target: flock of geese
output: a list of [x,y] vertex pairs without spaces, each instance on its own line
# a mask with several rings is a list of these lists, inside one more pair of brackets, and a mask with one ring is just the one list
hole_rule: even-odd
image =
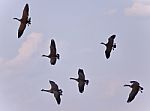
[[[29,6],[30,5],[26,4],[23,10],[22,18],[20,19],[16,18],[12,18],[17,20],[20,21],[20,25],[18,31],[18,37],[19,39],[22,35],[26,27],[27,24],[29,26],[31,23],[31,16],[29,19],[28,15],[29,17]],[[51,88],[49,89],[43,89],[40,91],[50,92],[48,93],[53,93],[55,98],[57,102],[57,104],[60,104],[61,100],[60,96],[61,96],[63,91],[60,89],[59,89],[57,84],[53,81],[49,80],[49,82],[51,86]],[[61,55],[57,54],[56,45],[54,39],[52,39],[50,45],[50,54],[48,55],[43,55],[41,56],[46,57],[50,59],[50,61],[51,65],[55,65],[56,64],[56,60],[60,58],[60,56]],[[78,78],[69,78],[78,82],[78,84],[79,92],[82,93],[84,92],[84,87],[86,83],[87,86],[89,82],[90,81],[85,79],[85,75],[83,69],[78,69]],[[127,100],[127,103],[131,102],[135,97],[139,91],[142,93],[143,87],[141,87],[139,83],[136,81],[130,81],[131,85],[125,85],[123,86],[128,86],[133,89],[131,91],[129,94],[129,96]],[[105,55],[107,59],[111,56],[110,55],[111,51],[115,49],[116,47],[116,43],[115,45],[114,40],[116,36],[117,35],[112,35],[112,36],[108,38],[108,42],[106,43],[102,43],[104,42],[100,43],[106,46]]]

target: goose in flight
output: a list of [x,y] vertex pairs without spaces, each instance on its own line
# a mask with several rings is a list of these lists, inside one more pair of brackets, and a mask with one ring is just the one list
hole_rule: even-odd
[[131,102],[135,97],[139,91],[142,93],[143,87],[141,87],[139,83],[136,81],[131,81],[129,82],[133,84],[131,85],[125,85],[123,86],[128,86],[133,89],[131,91],[128,98],[127,103]]
[[60,89],[59,89],[57,84],[53,81],[48,80],[50,81],[49,82],[51,86],[51,88],[49,89],[43,89],[40,91],[50,92],[48,93],[53,93],[55,98],[57,102],[57,104],[60,104],[61,100],[60,96],[61,96],[63,91]]
[[55,65],[56,61],[56,59],[59,59],[60,57],[60,55],[55,53],[58,51],[56,51],[56,47],[54,39],[51,40],[50,49],[50,54],[48,55],[41,55],[44,57],[48,57],[50,60],[51,65]]
[[90,80],[85,80],[85,77],[83,69],[79,69],[78,72],[78,78],[69,78],[78,82],[78,84],[79,92],[82,93],[83,93],[85,84],[88,85],[89,81]]
[[19,39],[22,35],[26,27],[26,24],[28,24],[28,27],[30,23],[31,25],[31,18],[28,18],[29,14],[29,6],[30,5],[26,4],[23,10],[22,18],[20,19],[16,18],[12,18],[17,20],[20,21],[20,25],[18,31],[18,37]]
[[107,60],[110,56],[111,51],[113,48],[113,51],[115,47],[116,49],[116,43],[115,45],[114,40],[116,36],[117,35],[112,35],[112,36],[108,38],[108,42],[106,43],[101,42],[101,44],[105,45],[106,47],[105,53]]

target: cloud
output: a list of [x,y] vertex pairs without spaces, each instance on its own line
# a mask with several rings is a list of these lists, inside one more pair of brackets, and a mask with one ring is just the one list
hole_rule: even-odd
[[132,6],[125,9],[125,15],[130,16],[150,16],[150,1],[146,0],[134,0]]
[[13,58],[12,59],[0,58],[0,66],[3,66],[3,68],[11,68],[17,66],[17,67],[26,63],[38,49],[39,47],[40,42],[41,44],[42,34],[38,33],[32,33],[28,36],[27,36],[26,40],[23,42],[21,46],[18,50],[18,54]]

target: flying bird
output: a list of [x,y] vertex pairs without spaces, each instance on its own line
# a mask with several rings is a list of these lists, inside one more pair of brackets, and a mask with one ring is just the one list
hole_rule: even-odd
[[89,81],[90,80],[85,80],[85,77],[83,69],[79,69],[78,72],[78,78],[69,78],[78,82],[78,84],[79,92],[82,93],[83,93],[85,84],[88,85]]
[[26,4],[23,10],[22,18],[20,19],[16,18],[12,18],[17,20],[20,21],[20,25],[18,31],[18,37],[19,39],[22,35],[26,27],[26,24],[28,24],[28,27],[30,23],[31,25],[31,18],[32,17],[28,18],[29,14],[29,6],[30,5]]
[[113,48],[113,51],[115,47],[116,49],[116,43],[115,45],[114,40],[116,36],[117,35],[112,35],[112,36],[108,38],[108,42],[106,43],[101,42],[101,44],[105,45],[106,47],[105,53],[107,60],[110,56],[111,51]]
[[131,91],[128,98],[127,103],[130,103],[135,97],[139,91],[142,93],[143,87],[141,87],[139,83],[136,81],[131,81],[129,82],[133,84],[131,85],[125,85],[123,86],[128,86],[133,89]]
[[60,55],[55,53],[58,51],[56,51],[56,47],[54,39],[51,39],[50,50],[50,54],[48,55],[41,55],[44,57],[48,57],[50,60],[51,65],[55,65],[56,61],[56,60],[60,58]]
[[57,102],[57,104],[60,104],[61,100],[60,96],[61,96],[63,91],[60,89],[59,89],[57,84],[53,81],[48,80],[50,81],[49,82],[51,86],[51,88],[49,89],[43,89],[40,91],[50,92],[48,93],[53,93],[55,98]]

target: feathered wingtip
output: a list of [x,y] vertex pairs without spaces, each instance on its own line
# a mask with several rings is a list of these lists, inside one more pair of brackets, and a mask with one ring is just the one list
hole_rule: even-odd
[[26,3],[25,7],[29,7],[28,3]]
[[20,38],[22,36],[23,32],[22,31],[20,32],[19,30],[18,34],[18,38]]
[[54,45],[55,47],[55,43],[54,39],[51,39],[51,45]]
[[108,60],[110,56],[110,52],[106,51],[105,52],[106,57]]
[[130,103],[132,101],[128,99],[127,102],[128,103]]
[[134,100],[135,96],[129,96],[128,101],[127,99],[127,103],[129,103]]
[[56,97],[57,104],[60,105],[61,99],[59,95],[58,97]]
[[115,39],[116,35],[112,35],[111,38],[114,39]]
[[133,80],[129,82],[132,83],[136,83],[134,82],[139,83],[137,81]]

